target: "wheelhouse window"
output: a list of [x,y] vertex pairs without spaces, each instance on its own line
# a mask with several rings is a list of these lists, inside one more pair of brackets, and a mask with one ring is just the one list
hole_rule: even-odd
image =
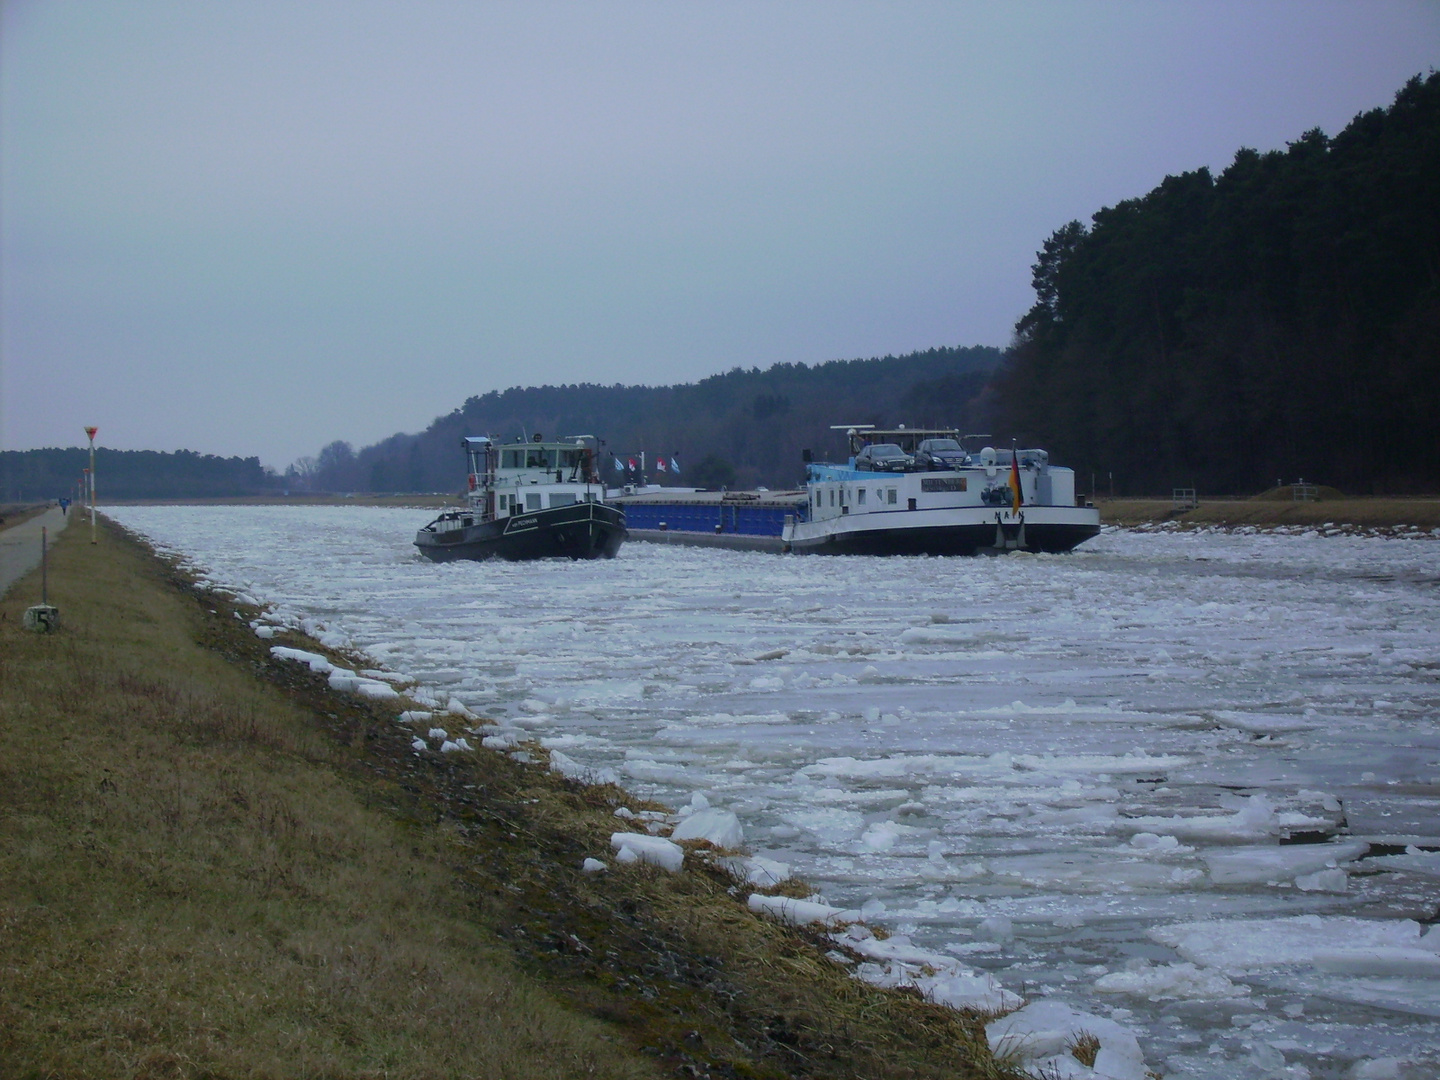
[[541,495],[537,492],[527,492],[525,496],[525,501],[526,511],[539,511],[541,508]]

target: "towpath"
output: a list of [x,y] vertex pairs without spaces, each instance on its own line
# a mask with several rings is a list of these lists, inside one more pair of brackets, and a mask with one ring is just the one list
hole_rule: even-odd
[[[68,518],[57,505],[37,516],[0,531],[0,596],[7,594],[16,581],[37,567],[41,561],[41,548],[42,528],[47,529],[50,545],[53,545],[59,533],[68,524]],[[39,602],[38,594],[34,602]]]

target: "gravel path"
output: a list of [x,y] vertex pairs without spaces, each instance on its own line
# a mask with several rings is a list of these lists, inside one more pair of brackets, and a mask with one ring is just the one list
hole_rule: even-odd
[[[69,519],[57,505],[46,512],[0,532],[0,596],[7,594],[16,581],[40,565],[42,528],[47,529],[51,546]],[[38,593],[34,602],[40,602]]]

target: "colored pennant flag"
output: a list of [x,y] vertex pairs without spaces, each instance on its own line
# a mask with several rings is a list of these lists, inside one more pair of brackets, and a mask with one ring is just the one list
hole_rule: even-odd
[[681,471],[678,462],[678,457],[673,455],[671,456],[670,463],[671,471],[676,474],[677,474]]
[[662,473],[666,471],[666,461],[663,456],[657,457],[655,462],[657,471]]
[[613,466],[615,471],[624,473],[625,466],[618,457],[613,457]]
[[638,467],[634,458],[628,458],[628,464],[630,471],[636,471]]
[[1018,460],[1018,452],[1012,449],[1012,462],[1010,484],[1013,493],[1012,502],[1012,512],[1019,513],[1022,503],[1022,491]]

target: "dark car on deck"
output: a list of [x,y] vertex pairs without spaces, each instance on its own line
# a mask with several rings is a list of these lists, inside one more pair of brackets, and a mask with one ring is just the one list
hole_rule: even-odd
[[864,446],[855,457],[855,467],[860,470],[897,472],[908,470],[914,466],[915,459],[905,453],[898,444],[882,443]]
[[957,440],[949,438],[934,438],[924,440],[919,444],[915,457],[917,467],[924,470],[953,470],[965,465],[969,460],[969,456]]

